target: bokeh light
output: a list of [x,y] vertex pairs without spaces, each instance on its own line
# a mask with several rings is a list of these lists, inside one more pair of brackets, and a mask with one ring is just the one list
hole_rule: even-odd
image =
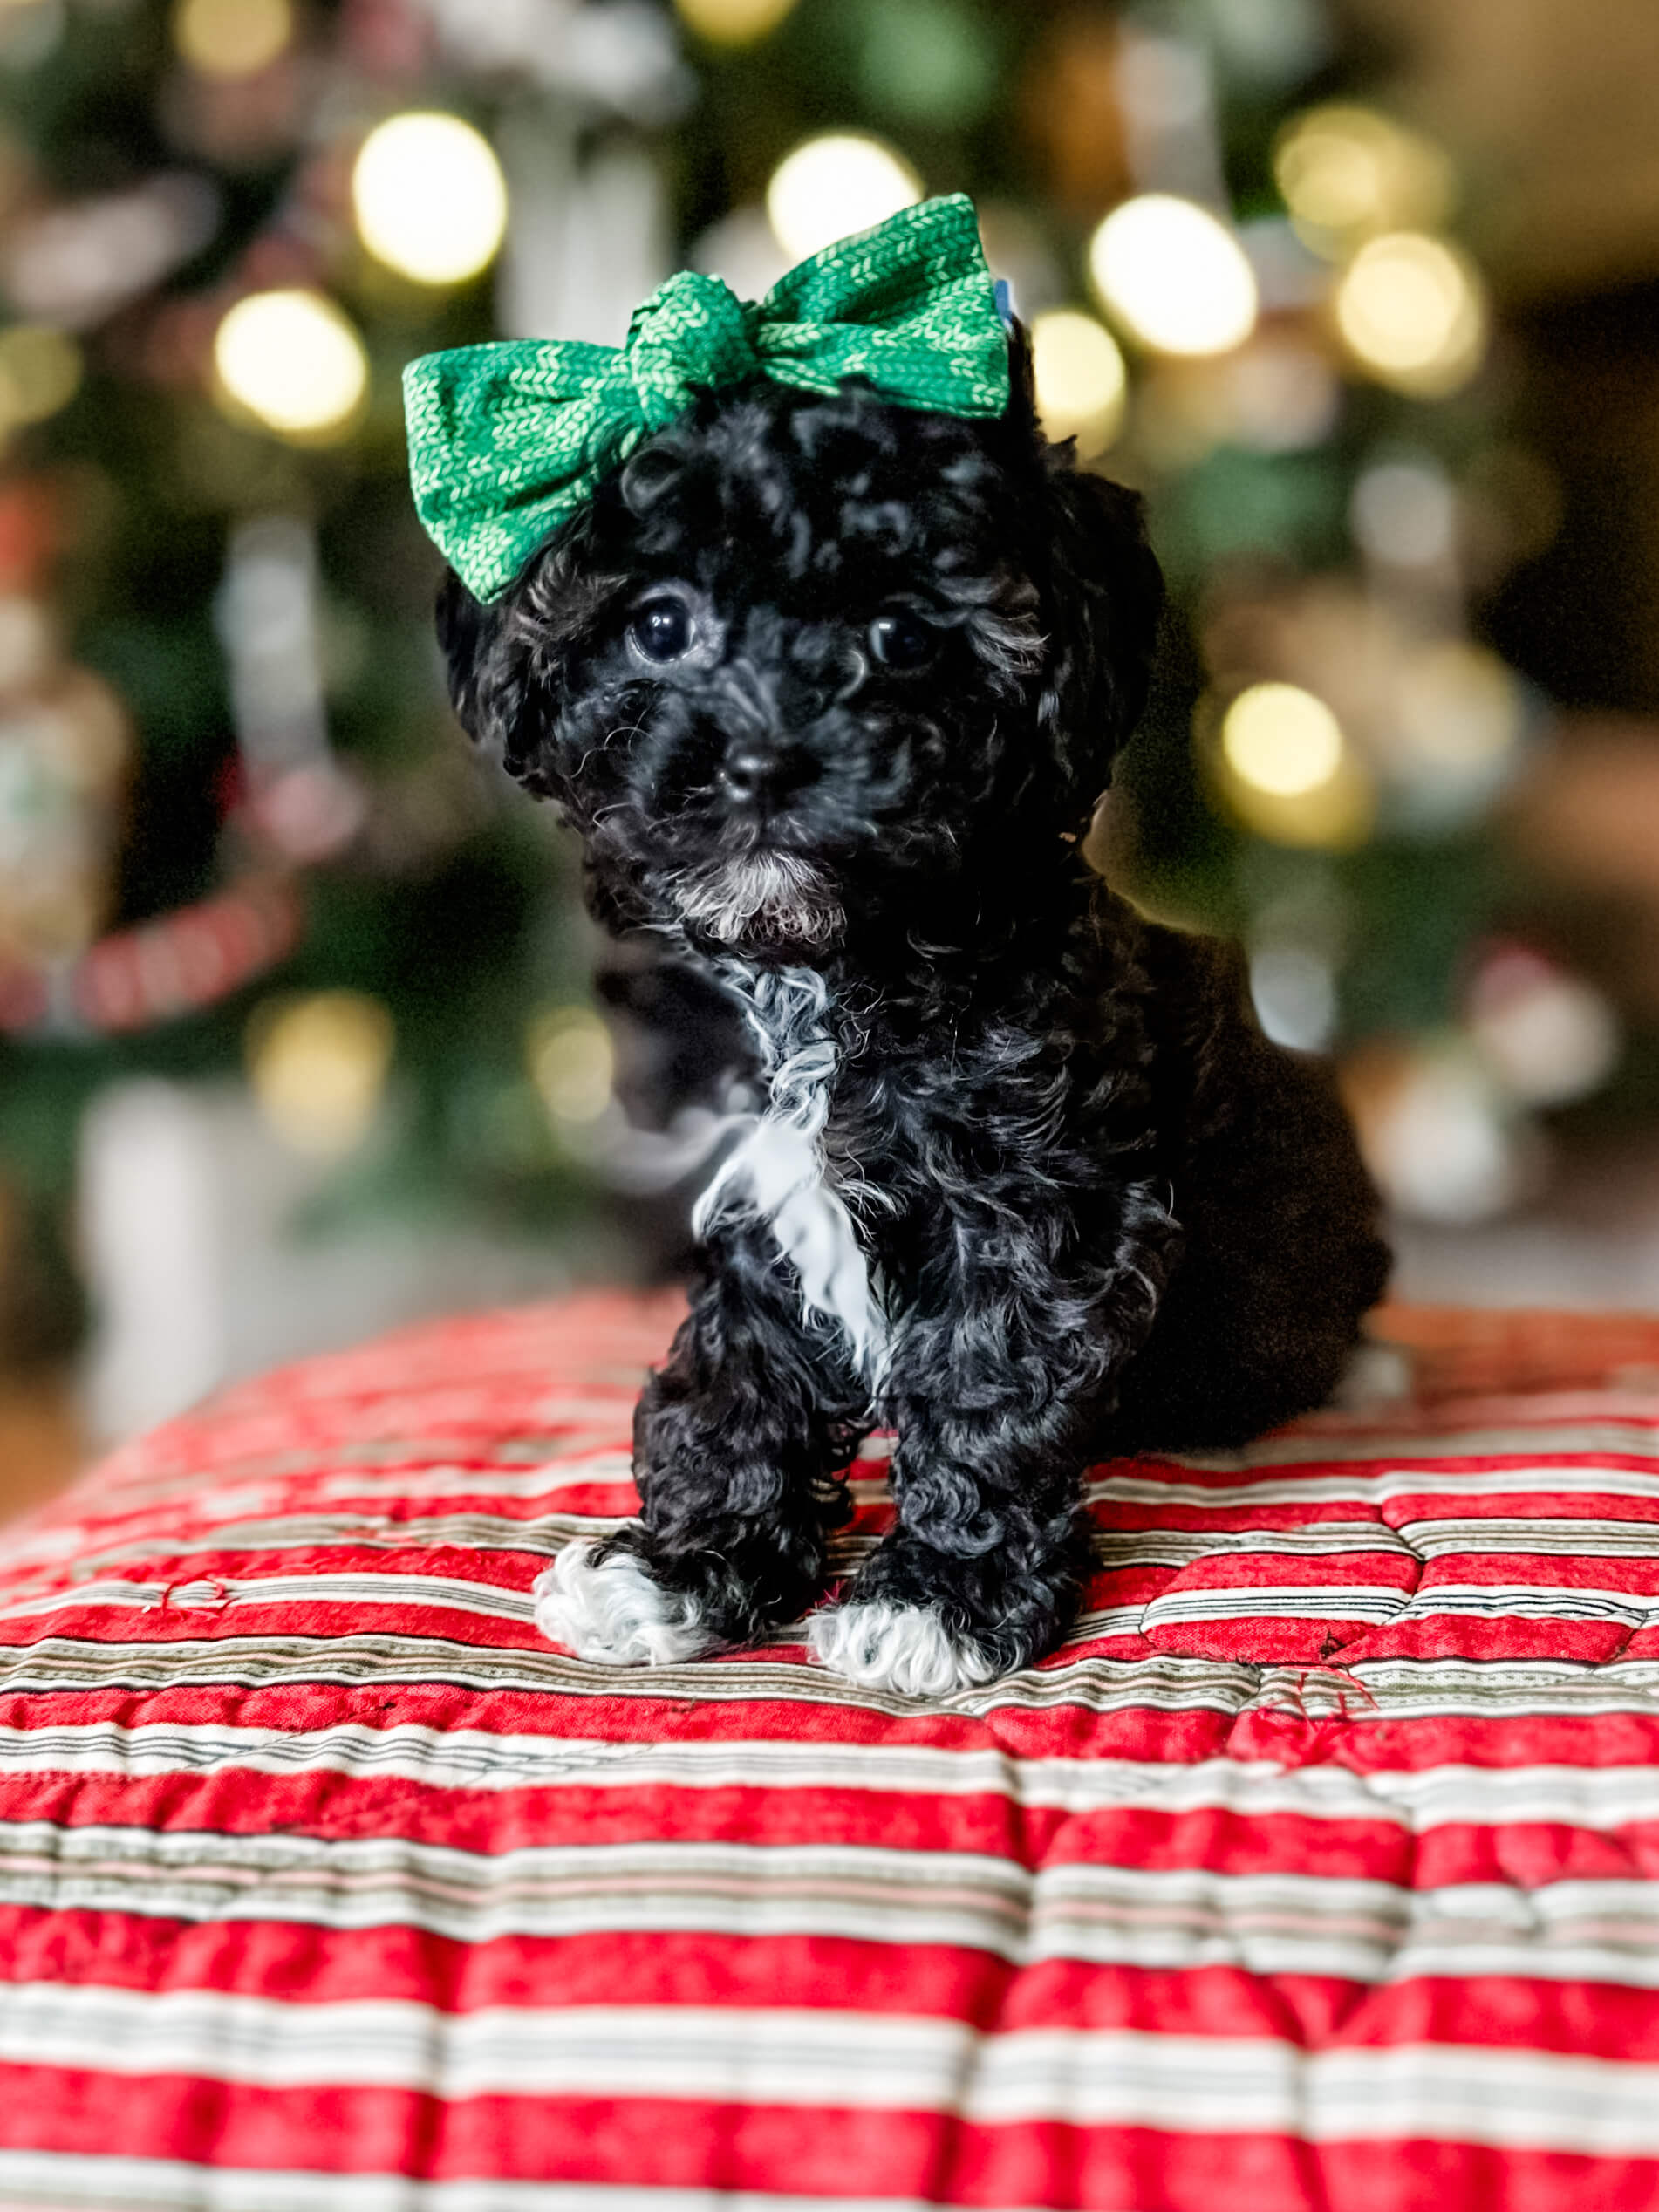
[[1445,155],[1428,140],[1372,110],[1349,104],[1335,103],[1314,108],[1294,119],[1280,134],[1273,150],[1274,176],[1300,236],[1317,251],[1341,254],[1367,237],[1389,230],[1433,228],[1446,220],[1455,195],[1453,171]]
[[353,167],[352,190],[356,222],[364,242],[379,260],[415,282],[436,285],[462,283],[479,274],[496,255],[505,234],[509,208],[505,181],[493,149],[481,133],[457,116],[417,111],[392,117],[368,133]]
[[1393,232],[1362,245],[1340,280],[1333,302],[1338,328],[1355,361],[1378,380],[1415,397],[1445,397],[1466,384],[1478,368],[1485,347],[1488,317],[1484,283],[1468,257],[1444,241],[1413,232]]
[[250,1083],[263,1116],[283,1143],[297,1152],[320,1158],[339,1157],[362,1142],[379,1109],[396,1041],[393,1016],[379,1000],[354,990],[333,990],[268,1002],[254,1010],[245,1037],[245,1058]]
[[1294,333],[1264,331],[1230,357],[1207,366],[1221,384],[1225,404],[1224,435],[1232,442],[1262,453],[1299,452],[1322,444],[1334,430],[1341,408],[1341,384],[1324,353]]
[[1072,310],[1056,310],[1036,316],[1031,331],[1036,401],[1043,429],[1055,441],[1075,436],[1080,455],[1089,458],[1109,445],[1122,425],[1126,397],[1126,373],[1122,354],[1109,333],[1092,317]]
[[1213,773],[1227,808],[1245,826],[1266,839],[1286,845],[1341,850],[1362,842],[1375,818],[1376,795],[1371,778],[1346,741],[1335,716],[1322,700],[1293,684],[1266,680],[1239,693],[1219,715],[1213,700],[1200,701],[1198,728],[1213,733]]
[[1242,781],[1266,793],[1282,797],[1300,796],[1331,781],[1342,761],[1344,741],[1335,717],[1325,703],[1296,686],[1270,681],[1248,687],[1229,707],[1222,724],[1222,749],[1230,767]]
[[585,1124],[600,1119],[611,1102],[614,1071],[614,1051],[609,1032],[601,1018],[588,1007],[565,1006],[538,1016],[530,1023],[526,1042],[526,1057],[531,1078],[550,1117],[558,1124]]
[[687,28],[711,44],[738,47],[756,43],[775,30],[790,12],[796,0],[674,0],[676,11]]
[[1005,83],[998,38],[987,15],[970,0],[857,0],[848,24],[856,39],[856,82],[861,106],[876,114],[929,130],[958,130],[969,126],[993,105]]
[[80,346],[68,334],[47,325],[17,324],[0,332],[0,437],[25,426],[44,420],[65,406],[79,388],[83,371]]
[[1499,1080],[1471,1041],[1453,1034],[1410,1046],[1373,1042],[1344,1063],[1343,1089],[1367,1165],[1390,1204],[1414,1219],[1464,1226],[1500,1214],[1523,1196],[1538,1157]]
[[0,697],[24,693],[44,684],[59,657],[60,647],[54,619],[39,600],[12,591],[0,593]]
[[1470,1033],[1485,1061],[1512,1098],[1531,1108],[1556,1109],[1594,1094],[1613,1075],[1623,1048],[1619,1020],[1608,1000],[1586,980],[1567,972],[1524,945],[1498,945],[1478,966],[1470,987],[1467,1018]]
[[1257,315],[1257,287],[1250,263],[1231,230],[1206,208],[1173,195],[1151,193],[1124,202],[1100,224],[1089,243],[1089,262],[1092,280],[1102,301],[1132,336],[1156,351],[1178,355],[1206,355],[1229,351],[1251,335]]
[[1522,737],[1526,710],[1524,696],[1512,672],[1495,652],[1469,639],[1449,638],[1420,645],[1405,657],[1398,675],[1393,746],[1403,767],[1415,765],[1444,775],[1481,775],[1506,761]]
[[1403,456],[1371,463],[1356,479],[1349,500],[1349,526],[1357,544],[1368,556],[1389,566],[1404,569],[1432,567],[1451,559],[1456,550],[1458,512],[1453,489],[1438,464],[1428,457]]
[[229,79],[254,75],[274,62],[290,44],[295,25],[291,0],[179,0],[172,21],[174,43],[184,61],[205,76]]
[[366,394],[369,366],[360,338],[344,313],[323,295],[299,287],[255,293],[236,303],[221,321],[214,343],[214,362],[222,395],[232,411],[251,415],[268,429],[301,442],[326,441],[350,428]]
[[767,188],[767,213],[777,241],[792,261],[801,259],[844,236],[862,231],[923,197],[921,179],[904,157],[879,139],[858,133],[835,133],[812,138],[801,144],[780,163]]
[[1336,983],[1330,959],[1313,947],[1292,941],[1267,941],[1251,949],[1248,969],[1252,999],[1260,1027],[1271,1041],[1300,1051],[1323,1051],[1329,1046],[1335,1031],[1338,1008]]

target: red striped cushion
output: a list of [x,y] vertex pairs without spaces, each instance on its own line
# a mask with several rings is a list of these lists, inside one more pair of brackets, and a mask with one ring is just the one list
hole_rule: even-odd
[[[1322,1416],[1235,1457],[1114,1464],[1092,1485],[1098,1566],[1075,1635],[1042,1668],[936,1707],[850,1690],[808,1662],[797,1631],[735,1658],[622,1675],[584,1665],[539,1640],[529,1584],[570,1533],[629,1512],[628,1422],[642,1364],[666,1342],[672,1307],[603,1299],[423,1329],[251,1384],[122,1452],[4,1541],[0,1574],[0,2206],[249,2212],[693,2212],[710,2205],[1096,2207],[1106,2212],[1551,2212],[1659,2207],[1659,1324],[1472,1324],[1396,1314],[1444,1389],[1385,1422]],[[857,1469],[856,1553],[890,1512],[875,1447]],[[1515,1374],[1545,1347],[1546,1389]]]

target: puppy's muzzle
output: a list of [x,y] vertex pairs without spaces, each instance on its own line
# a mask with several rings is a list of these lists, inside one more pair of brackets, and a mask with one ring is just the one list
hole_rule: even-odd
[[807,748],[785,741],[771,741],[745,737],[730,745],[718,776],[721,793],[733,806],[765,814],[797,797],[822,777],[822,764]]
[[845,925],[845,911],[830,878],[814,863],[794,854],[761,850],[683,872],[672,882],[671,891],[680,916],[723,944],[789,945],[821,948],[840,938]]

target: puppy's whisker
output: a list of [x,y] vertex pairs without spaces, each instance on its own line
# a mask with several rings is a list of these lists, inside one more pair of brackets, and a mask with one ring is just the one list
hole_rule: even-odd
[[630,725],[619,725],[605,733],[596,744],[589,748],[582,755],[576,772],[578,776],[584,773],[591,761],[606,751],[619,738],[635,739],[642,734],[645,726],[642,720]]

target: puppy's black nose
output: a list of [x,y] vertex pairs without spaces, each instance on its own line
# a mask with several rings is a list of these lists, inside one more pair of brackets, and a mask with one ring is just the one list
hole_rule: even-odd
[[747,805],[775,804],[797,794],[818,779],[822,768],[813,754],[803,748],[745,741],[734,746],[721,768],[721,782],[729,798]]

